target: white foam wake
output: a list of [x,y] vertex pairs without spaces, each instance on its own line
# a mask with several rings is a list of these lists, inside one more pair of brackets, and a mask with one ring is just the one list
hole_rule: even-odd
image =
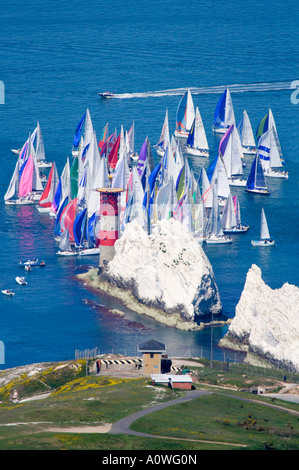
[[[189,87],[192,94],[204,94],[221,93],[228,87],[231,93],[236,93],[255,92],[278,91],[282,90],[291,89],[293,81],[289,80],[290,81],[282,81],[258,83],[244,84],[237,84],[213,86],[201,87]],[[185,93],[188,88],[178,88],[174,89],[170,89],[144,92],[128,93],[114,94],[112,98],[123,99],[140,98],[157,97],[181,95]]]

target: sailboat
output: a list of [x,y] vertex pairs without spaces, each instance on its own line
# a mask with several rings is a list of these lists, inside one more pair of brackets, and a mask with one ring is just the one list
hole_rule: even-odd
[[264,195],[270,195],[265,179],[264,174],[259,155],[257,154],[252,164],[250,173],[248,177],[245,190],[248,192],[253,193]]
[[183,96],[180,101],[177,109],[176,118],[176,128],[174,133],[176,137],[187,138],[193,122],[195,115],[194,109],[194,105],[190,90],[188,89]]
[[262,207],[261,214],[261,223],[260,236],[260,240],[252,240],[251,243],[254,246],[271,246],[275,245],[275,241],[271,239],[265,214],[264,210]]
[[73,227],[74,239],[76,248],[78,248],[78,256],[99,255],[100,251],[100,248],[95,246],[96,242],[94,238],[94,227],[96,219],[96,214],[94,213],[88,221],[88,213],[87,208],[84,208],[76,217],[74,221]]
[[224,206],[226,202],[228,196],[230,192],[230,188],[226,170],[222,159],[219,154],[214,160],[208,169],[207,174],[211,186],[215,186],[216,190],[216,193],[218,197],[218,202],[220,206]]
[[219,145],[219,158],[221,158],[224,164],[226,170],[228,181],[230,186],[246,186],[246,180],[238,177],[243,174],[243,168],[242,161],[243,155],[242,148],[239,136],[236,128],[233,123],[222,138]]
[[70,239],[69,232],[68,230],[64,230],[60,235],[59,248],[59,250],[56,254],[60,256],[76,256],[77,254],[77,252],[72,250],[71,248],[71,244]]
[[251,124],[248,114],[246,110],[244,110],[242,119],[238,123],[237,127],[239,134],[242,147],[243,153],[248,154],[256,154],[256,146]]
[[234,234],[243,233],[248,232],[249,226],[241,224],[239,201],[237,200],[237,196],[232,197],[230,192],[221,217],[221,224],[224,234]]
[[49,174],[48,180],[42,195],[41,195],[37,208],[39,212],[49,212],[51,208],[54,198],[59,181],[59,179],[55,161],[52,163],[52,167]]
[[280,157],[282,164],[285,164],[284,160],[282,156],[282,151],[281,146],[278,135],[276,125],[273,114],[273,113],[270,107],[268,113],[261,120],[258,125],[256,133],[257,142],[259,142],[260,137],[266,132],[271,129],[272,129],[274,138],[276,142],[278,152],[279,152]]
[[221,96],[216,107],[214,115],[214,120],[213,124],[212,129],[215,133],[225,133],[232,124],[235,124],[235,118],[233,106],[231,97],[230,92],[227,87]]
[[283,167],[280,157],[279,151],[276,140],[273,133],[273,128],[271,128],[263,134],[260,138],[258,144],[258,152],[264,172],[264,176],[271,177],[288,179],[288,172],[284,171],[278,171],[273,169],[276,168]]
[[232,239],[224,235],[223,230],[221,225],[221,221],[217,193],[217,180],[213,188],[213,205],[206,225],[205,232],[206,230],[205,237],[205,243],[210,244],[225,244],[232,243]]
[[162,129],[160,137],[159,142],[154,146],[159,156],[163,156],[167,147],[168,146],[170,142],[169,127],[168,115],[168,111],[166,108],[166,112]]
[[51,162],[47,162],[45,158],[45,153],[43,137],[40,126],[39,122],[37,122],[36,133],[34,141],[35,143],[35,153],[37,161],[37,164],[39,168],[49,168],[53,165],[52,164]]
[[185,148],[186,153],[196,156],[200,156],[207,157],[209,156],[209,148],[207,140],[205,131],[202,120],[198,107],[196,107],[195,117],[190,130],[188,136],[186,143]]

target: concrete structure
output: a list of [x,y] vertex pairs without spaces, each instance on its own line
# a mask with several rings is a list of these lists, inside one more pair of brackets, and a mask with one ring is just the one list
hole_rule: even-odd
[[151,374],[152,383],[153,385],[157,384],[161,384],[169,386],[171,388],[175,388],[179,389],[190,390],[192,389],[193,381],[191,375],[186,374],[182,375],[164,374]]
[[100,216],[100,229],[98,237],[99,241],[98,244],[100,248],[99,268],[104,268],[109,261],[113,259],[115,252],[114,245],[119,236],[118,196],[123,190],[119,188],[100,188],[95,191],[100,192],[100,206],[99,210]]
[[161,373],[161,361],[162,355],[166,350],[165,345],[155,340],[152,339],[142,344],[138,345],[138,349],[143,355],[143,371],[144,375],[159,374]]

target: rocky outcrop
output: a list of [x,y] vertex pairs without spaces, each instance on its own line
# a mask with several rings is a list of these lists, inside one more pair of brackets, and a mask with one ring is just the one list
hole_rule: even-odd
[[226,334],[219,344],[222,347],[238,350],[248,351],[249,355],[254,355],[273,364],[299,371],[299,287],[285,283],[280,289],[271,289],[262,279],[261,269],[254,264],[247,274],[245,285],[236,309],[235,315]]
[[130,288],[137,300],[156,308],[161,308],[166,312],[179,312],[184,319],[193,321],[195,317],[205,315],[212,312],[217,315],[221,313],[222,307],[218,290],[211,265],[201,246],[196,241],[192,235],[177,221],[173,219],[159,221],[150,236],[134,221],[127,225],[123,235],[115,244],[115,256],[108,266],[106,276],[112,282],[123,288]]
[[[123,235],[115,244],[115,256],[98,278],[98,287],[110,295],[114,295],[125,300],[126,305],[141,313],[140,309],[147,314],[168,325],[186,329],[193,329],[197,327],[196,320],[210,314],[219,315],[222,311],[222,306],[212,267],[202,248],[194,238],[182,224],[174,219],[159,221],[149,237],[139,224],[134,221],[126,225]],[[90,282],[88,273],[80,277],[86,281]],[[96,283],[93,275],[93,288]]]

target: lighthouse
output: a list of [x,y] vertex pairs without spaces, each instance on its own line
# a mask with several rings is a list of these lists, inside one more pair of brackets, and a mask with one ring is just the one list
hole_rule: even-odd
[[100,217],[100,230],[98,235],[100,251],[99,268],[105,268],[109,261],[113,259],[115,252],[114,245],[119,236],[119,221],[118,198],[119,194],[124,190],[120,188],[100,188],[96,190],[100,193],[100,207],[99,211]]

